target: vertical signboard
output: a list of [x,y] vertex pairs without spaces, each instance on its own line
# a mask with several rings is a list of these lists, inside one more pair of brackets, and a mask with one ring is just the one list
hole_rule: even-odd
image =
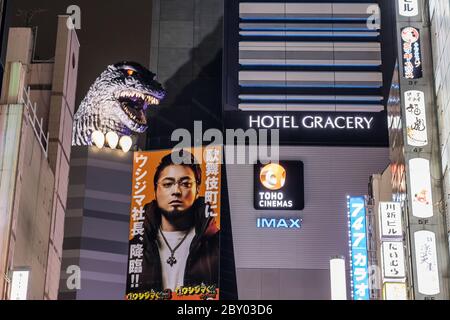
[[28,286],[30,270],[15,270],[13,271],[12,272],[11,291],[10,298],[12,300],[27,300]]
[[220,201],[222,152],[220,147],[212,146],[204,149],[196,147],[189,152],[185,150],[169,150],[146,152],[136,152],[134,156],[132,201],[130,219],[129,249],[126,300],[217,300],[219,296],[218,280],[219,266]]
[[405,251],[403,239],[404,232],[402,218],[402,208],[400,203],[394,202],[380,202],[379,207],[380,234],[381,246],[382,269],[383,297],[384,300],[407,300],[406,287],[406,268]]
[[358,197],[348,197],[349,232],[350,239],[351,267],[352,295],[354,300],[369,300],[370,296],[369,291],[368,262],[367,240],[366,225],[366,212],[365,197],[362,196]]
[[429,231],[419,231],[414,234],[414,240],[416,251],[416,262],[418,286],[418,291],[425,295],[436,295],[440,293],[439,278],[438,266],[437,259],[436,238],[434,233]]
[[406,277],[405,268],[405,260],[403,244],[402,242],[387,241],[382,243],[383,270],[383,277],[386,278],[401,278],[401,279]]
[[410,186],[412,201],[412,213],[415,217],[420,218],[431,218],[433,215],[433,210],[432,189],[431,182],[430,161],[426,159],[420,158],[414,158],[409,161]]
[[400,203],[390,202],[380,202],[379,206],[380,226],[381,229],[380,232],[381,239],[388,239],[397,238],[402,239],[403,235],[402,216],[401,206]]
[[424,92],[417,90],[410,90],[405,92],[404,96],[405,106],[405,114],[407,130],[407,142],[409,146],[416,147],[424,147],[428,145],[427,123],[426,120],[425,97]]
[[383,300],[408,300],[406,284],[401,282],[386,282],[383,286]]
[[418,15],[419,13],[419,7],[418,0],[399,0],[398,5],[399,3],[399,14],[404,17],[414,17]]
[[422,78],[423,74],[422,65],[422,61],[420,35],[420,31],[413,27],[406,27],[401,29],[401,33],[403,56],[403,65],[404,77],[407,79],[418,79]]

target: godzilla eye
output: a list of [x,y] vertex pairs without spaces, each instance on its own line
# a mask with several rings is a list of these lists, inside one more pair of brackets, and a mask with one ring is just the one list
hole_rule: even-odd
[[128,76],[131,76],[136,72],[130,69],[129,69],[127,70],[126,71],[126,72]]

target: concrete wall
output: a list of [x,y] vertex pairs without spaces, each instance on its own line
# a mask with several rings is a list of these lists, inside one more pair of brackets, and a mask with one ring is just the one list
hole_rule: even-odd
[[[298,147],[280,147],[280,160],[300,160],[304,162],[305,209],[301,211],[258,211],[253,208],[253,165],[227,165],[227,180],[230,187],[228,191],[229,197],[239,299],[330,299],[329,261],[332,256],[339,255],[345,256],[348,264],[347,195],[367,195],[369,178],[374,173],[382,172],[390,162],[387,148]],[[256,221],[257,217],[303,218],[303,225],[301,229],[256,229]]]
[[[131,202],[132,178],[132,152],[125,154],[121,151],[106,149],[99,150],[95,147],[73,147],[70,167],[69,190],[64,231],[63,255],[59,293],[59,299],[124,299],[125,293],[127,265],[129,225],[129,218]],[[70,275],[66,271],[69,265],[79,266],[81,270],[81,290],[70,290],[67,286],[67,280]]]
[[52,208],[51,228],[49,233],[50,241],[48,249],[48,267],[46,279],[45,299],[57,299],[58,294],[59,276],[60,265],[61,265],[65,215],[67,199],[71,142],[78,70],[80,45],[75,31],[67,29],[67,16],[58,16],[58,30],[56,42],[55,59],[53,69],[51,93],[48,118],[49,141],[48,152],[48,161],[55,175],[55,183],[54,187],[55,193]]
[[[167,97],[162,101],[161,108],[151,109],[147,139],[147,148],[157,149],[170,147],[170,136],[174,129],[181,128],[192,129],[194,120],[202,120],[204,129],[223,126],[220,121],[221,115],[221,50],[223,46],[223,25],[224,0],[153,0],[151,30],[150,70],[157,74],[157,78],[164,86],[167,91]],[[174,119],[174,114],[184,115]]]
[[449,204],[450,196],[450,107],[450,59],[449,55],[450,47],[450,1],[446,0],[429,0],[433,53],[435,85],[435,89],[437,100],[440,142],[441,146],[442,165],[444,194],[447,204],[447,229],[450,233],[450,208]]
[[47,159],[39,143],[27,118],[23,122],[22,133],[20,141],[20,156],[15,196],[18,210],[17,219],[10,238],[15,239],[13,260],[13,268],[27,267],[31,269],[28,292],[28,299],[43,299],[46,274],[47,270],[47,261],[53,197],[54,175],[48,164]]

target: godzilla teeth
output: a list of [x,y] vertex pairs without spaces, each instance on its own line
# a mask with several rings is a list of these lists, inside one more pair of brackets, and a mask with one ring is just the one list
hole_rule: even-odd
[[120,95],[121,98],[128,98],[130,99],[137,98],[146,103],[149,105],[159,105],[160,101],[156,98],[150,95],[145,95],[141,93],[137,92],[122,92]]

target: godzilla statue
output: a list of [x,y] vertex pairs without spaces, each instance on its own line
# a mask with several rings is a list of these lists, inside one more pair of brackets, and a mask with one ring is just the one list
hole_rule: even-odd
[[165,91],[161,85],[155,80],[155,75],[140,64],[133,62],[122,62],[108,66],[106,70],[98,77],[87,93],[74,117],[72,141],[72,145],[76,146],[83,145],[92,145],[91,133],[98,130],[105,134],[110,131],[116,132],[119,136],[126,135],[131,136],[138,133],[142,133],[147,129],[146,110],[151,105],[158,105],[165,95]]

